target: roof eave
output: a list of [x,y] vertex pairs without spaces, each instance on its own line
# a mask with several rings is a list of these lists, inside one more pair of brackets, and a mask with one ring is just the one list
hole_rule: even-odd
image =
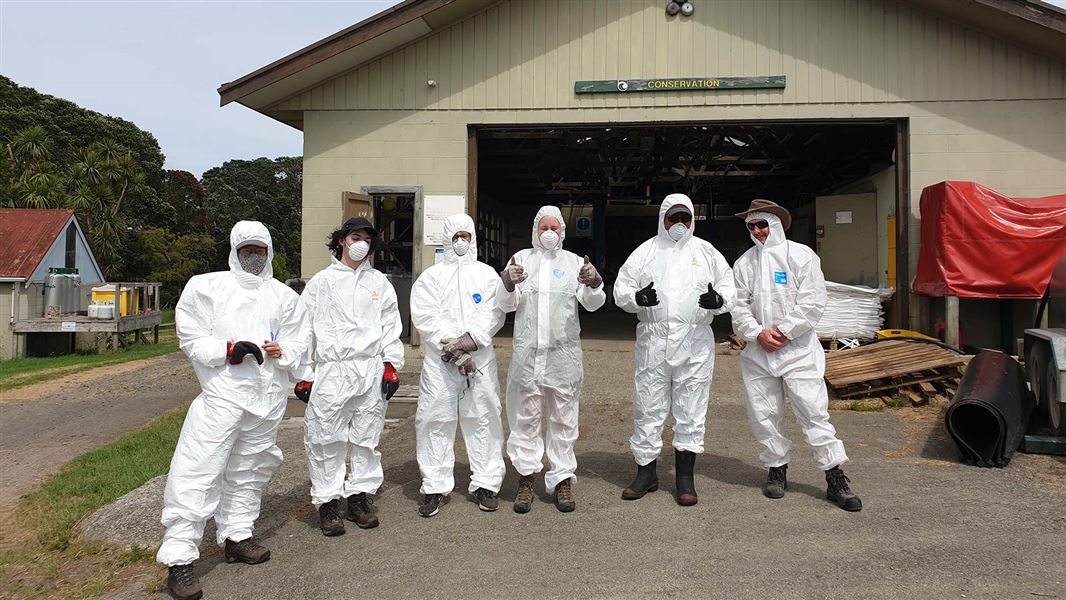
[[[236,80],[222,85],[218,89],[221,107],[279,81],[299,71],[328,59],[378,36],[417,19],[458,0],[406,0],[343,30],[284,57]],[[249,106],[256,111],[262,108]]]

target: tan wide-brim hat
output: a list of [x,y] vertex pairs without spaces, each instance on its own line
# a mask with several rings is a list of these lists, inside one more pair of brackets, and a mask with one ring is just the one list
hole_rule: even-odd
[[791,223],[791,217],[788,210],[769,200],[761,199],[756,199],[751,202],[748,210],[734,215],[746,221],[747,216],[752,213],[759,212],[767,212],[775,215],[780,219],[783,229],[787,231],[790,227]]

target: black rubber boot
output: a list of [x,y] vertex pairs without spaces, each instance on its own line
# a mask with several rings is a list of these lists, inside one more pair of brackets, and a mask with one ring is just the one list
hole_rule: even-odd
[[777,467],[769,467],[767,479],[763,487],[763,493],[767,498],[778,499],[783,497],[787,488],[787,464]]
[[826,471],[827,491],[827,498],[831,501],[835,502],[840,508],[850,512],[854,512],[861,511],[862,505],[860,498],[851,491],[849,485],[849,480],[838,466]]
[[658,482],[656,468],[657,460],[654,460],[643,466],[638,465],[636,475],[632,483],[622,491],[622,498],[626,500],[634,500],[639,499],[648,493],[658,490]]
[[675,450],[676,496],[677,503],[682,506],[691,506],[697,504],[698,499],[694,485],[694,478],[693,473],[696,454],[688,451]]

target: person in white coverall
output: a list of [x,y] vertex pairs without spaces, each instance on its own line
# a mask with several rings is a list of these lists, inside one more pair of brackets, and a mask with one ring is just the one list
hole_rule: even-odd
[[[292,350],[297,355],[312,351],[316,359],[313,386],[305,380],[297,384],[296,393],[307,398],[304,444],[310,471],[312,503],[318,508],[320,528],[326,537],[344,534],[344,516],[363,529],[379,526],[370,498],[384,481],[380,454],[377,447],[384,425],[386,403],[399,386],[397,372],[404,364],[404,347],[400,339],[402,325],[395,290],[384,274],[372,267],[370,260],[378,241],[378,232],[365,218],[352,218],[332,234],[328,246],[333,254],[330,266],[314,275],[300,296],[301,321],[298,335],[286,335],[281,344],[287,349],[290,338],[300,341]],[[346,459],[351,459],[346,478]],[[347,512],[343,504],[347,498]]]
[[813,451],[815,464],[826,473],[828,498],[847,511],[861,511],[861,501],[850,489],[840,466],[849,459],[829,420],[827,388],[824,381],[825,359],[815,328],[825,309],[827,294],[819,258],[809,247],[786,239],[785,232],[792,221],[788,211],[771,201],[758,199],[751,202],[750,209],[736,216],[744,219],[754,244],[734,265],[738,301],[732,312],[734,331],[748,343],[740,355],[750,425],[755,436],[766,448],[759,458],[769,471],[762,493],[770,498],[782,498],[786,490],[790,443],[783,433],[786,397],[790,400],[796,419]]
[[207,520],[213,516],[217,526],[217,539],[227,560],[254,564],[269,560],[270,552],[252,540],[253,524],[259,515],[262,492],[284,456],[276,444],[277,428],[285,410],[290,370],[297,356],[284,353],[275,339],[280,330],[298,321],[296,293],[272,277],[273,250],[269,231],[258,221],[241,221],[233,226],[230,236],[229,270],[193,276],[185,286],[175,309],[176,330],[181,350],[190,358],[202,390],[190,406],[171,463],[163,502],[162,521],[167,530],[156,559],[169,567],[168,590],[179,599],[201,598],[202,591],[192,569]]
[[[513,352],[508,372],[506,405],[510,432],[507,444],[508,454],[520,477],[514,510],[520,514],[531,510],[534,494],[532,477],[544,467],[542,461],[546,452],[551,467],[545,476],[545,488],[553,494],[557,509],[568,513],[575,509],[572,486],[577,465],[574,446],[578,437],[579,403],[583,372],[578,303],[590,312],[599,309],[606,301],[602,278],[590,262],[562,248],[566,225],[558,208],[546,205],[539,210],[533,221],[532,248],[518,251],[500,276],[499,304],[504,311],[516,311],[513,339]],[[541,432],[542,417],[546,417],[546,433]]]
[[638,314],[635,366],[634,431],[629,443],[638,467],[634,481],[623,492],[623,499],[635,500],[658,488],[656,463],[662,447],[662,432],[667,416],[673,415],[677,502],[685,507],[698,502],[693,479],[695,456],[704,450],[705,419],[714,364],[715,342],[711,324],[715,316],[728,312],[732,308],[735,297],[733,275],[724,257],[709,242],[693,236],[693,208],[691,200],[683,194],[670,194],[662,202],[659,213],[658,234],[638,247],[621,267],[614,286],[615,303],[624,310]]
[[496,358],[491,340],[503,324],[503,315],[496,303],[497,272],[478,260],[474,221],[464,213],[447,217],[443,225],[444,260],[424,271],[414,283],[411,293],[411,315],[413,324],[423,338],[426,351],[421,374],[419,399],[415,418],[417,458],[423,481],[421,488],[425,498],[418,511],[424,518],[436,515],[444,498],[454,487],[454,445],[457,422],[461,426],[472,473],[469,488],[483,511],[495,511],[498,507],[498,495],[506,470],[502,455],[503,433]]

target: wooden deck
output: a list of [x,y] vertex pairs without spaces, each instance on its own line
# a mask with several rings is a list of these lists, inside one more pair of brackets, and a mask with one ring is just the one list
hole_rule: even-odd
[[158,311],[146,313],[113,319],[92,319],[83,315],[67,315],[54,319],[36,318],[19,320],[11,325],[11,330],[18,334],[41,333],[126,333],[148,329],[154,329],[161,324],[162,312]]

